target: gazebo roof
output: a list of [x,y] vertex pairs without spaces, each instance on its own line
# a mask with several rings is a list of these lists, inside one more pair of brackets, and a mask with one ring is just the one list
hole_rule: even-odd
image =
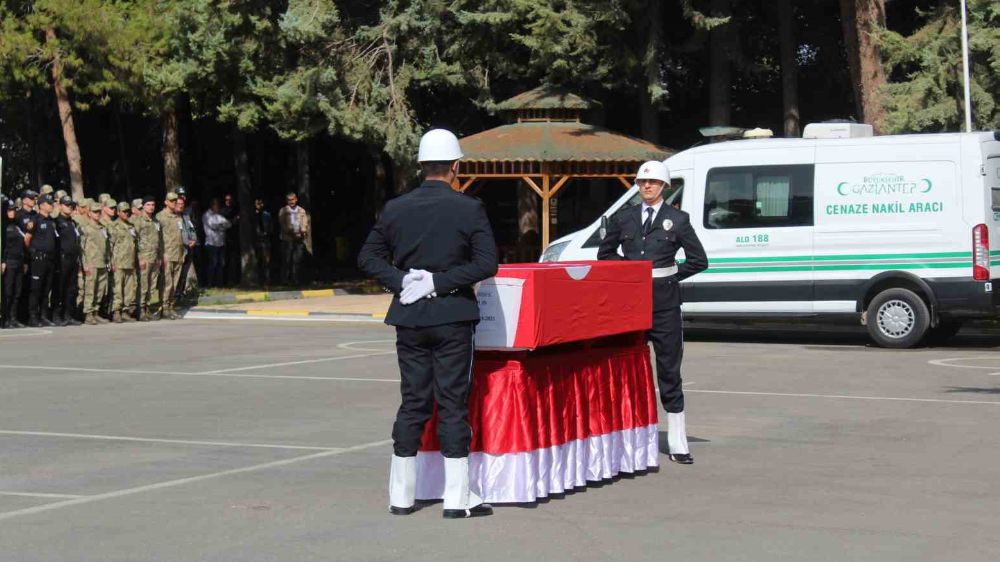
[[549,109],[565,109],[586,110],[601,104],[597,101],[574,94],[564,89],[553,86],[542,86],[517,95],[497,104],[495,108],[500,111],[538,110]]
[[597,126],[576,122],[523,122],[502,126],[462,138],[461,144],[464,155],[463,162],[531,161],[540,162],[638,162],[650,160],[662,160],[676,152],[646,141],[614,132]]

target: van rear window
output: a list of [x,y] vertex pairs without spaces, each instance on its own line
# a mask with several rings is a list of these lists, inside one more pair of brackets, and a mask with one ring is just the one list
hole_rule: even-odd
[[994,187],[996,188],[992,188],[992,210],[995,212],[1000,212],[1000,188]]
[[708,229],[762,228],[790,226],[811,226],[813,222],[813,201],[814,165],[780,165],[776,166],[755,166],[716,168],[709,170],[707,177],[704,216],[704,226]]

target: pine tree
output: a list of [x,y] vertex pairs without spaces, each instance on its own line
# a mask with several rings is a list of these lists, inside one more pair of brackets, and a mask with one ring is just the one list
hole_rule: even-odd
[[[886,129],[891,133],[956,131],[963,130],[964,112],[961,41],[961,16],[956,5],[941,4],[934,10],[918,13],[926,22],[908,38],[889,30],[882,31],[882,39],[892,77],[886,89],[888,111]],[[980,130],[997,130],[1000,125],[1000,4],[992,0],[969,0],[968,15],[972,105],[974,127]]]

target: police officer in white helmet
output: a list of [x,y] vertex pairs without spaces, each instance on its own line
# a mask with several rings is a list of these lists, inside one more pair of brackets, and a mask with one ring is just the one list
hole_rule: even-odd
[[498,266],[497,250],[483,202],[451,189],[463,154],[456,136],[447,130],[434,129],[421,138],[418,157],[425,181],[417,188],[388,202],[361,250],[358,260],[359,268],[382,283],[394,296],[385,322],[396,327],[402,400],[393,429],[394,452],[390,469],[390,513],[403,516],[414,512],[417,462],[416,457],[425,426],[437,403],[438,429],[445,471],[444,518],[460,518],[490,515],[493,509],[479,498],[474,481],[471,490],[468,458],[471,439],[467,403],[472,371],[474,328],[480,317],[473,285],[496,274]]
[[[668,415],[668,459],[681,464],[693,464],[693,458],[689,452],[686,434],[683,391],[680,369],[683,351],[680,281],[708,268],[707,256],[691,224],[688,214],[664,202],[664,190],[670,183],[668,167],[662,162],[650,161],[641,165],[636,180],[643,203],[624,208],[610,219],[598,253],[599,260],[645,260],[653,262],[653,311],[652,328],[646,336],[652,342],[656,358],[656,369],[661,402]],[[678,266],[674,255],[683,248],[686,260]]]

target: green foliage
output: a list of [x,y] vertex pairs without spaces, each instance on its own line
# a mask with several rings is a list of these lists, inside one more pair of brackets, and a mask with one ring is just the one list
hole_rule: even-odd
[[[887,133],[936,132],[964,130],[964,98],[962,78],[961,15],[956,6],[940,6],[935,10],[919,14],[925,23],[908,38],[887,29],[882,33],[882,41],[888,67],[892,72],[887,89]],[[970,0],[968,17],[971,79],[970,85],[974,127],[980,130],[996,130],[1000,127],[1000,4],[992,0]]]

